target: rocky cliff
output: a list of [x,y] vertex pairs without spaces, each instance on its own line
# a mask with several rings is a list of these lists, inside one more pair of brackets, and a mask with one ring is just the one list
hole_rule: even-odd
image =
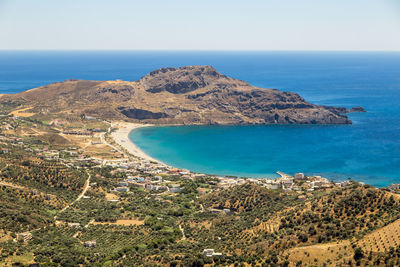
[[145,123],[166,124],[348,124],[352,122],[340,112],[347,109],[315,105],[306,101],[296,93],[284,92],[274,89],[257,88],[244,81],[231,78],[221,74],[211,66],[186,66],[179,68],[163,68],[152,72],[137,81],[95,81],[69,80],[48,85],[13,95],[5,95],[0,98],[0,103],[19,103],[32,106],[37,113],[78,113],[108,119],[126,120]]

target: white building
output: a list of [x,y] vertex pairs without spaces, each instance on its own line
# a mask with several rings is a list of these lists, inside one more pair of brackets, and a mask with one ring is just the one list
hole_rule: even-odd
[[299,180],[305,179],[305,177],[304,173],[297,173],[295,174],[294,175],[294,179]]
[[203,251],[203,255],[207,257],[220,256],[223,254],[221,253],[217,253],[213,250],[215,249],[204,249]]
[[117,186],[116,191],[121,192],[129,192],[129,188],[127,187],[118,187]]

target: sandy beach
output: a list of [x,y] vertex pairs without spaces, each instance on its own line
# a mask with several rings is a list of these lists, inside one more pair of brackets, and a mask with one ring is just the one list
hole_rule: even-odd
[[137,157],[147,160],[157,162],[164,164],[163,163],[151,157],[145,153],[129,139],[129,133],[133,130],[138,128],[145,127],[154,126],[150,124],[129,123],[127,122],[116,122],[118,123],[113,123],[112,126],[118,129],[111,134],[116,143],[127,150],[129,153]]

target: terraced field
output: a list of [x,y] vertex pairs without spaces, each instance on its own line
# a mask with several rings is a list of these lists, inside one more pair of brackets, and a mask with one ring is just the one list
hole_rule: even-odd
[[400,243],[400,220],[396,220],[395,222],[374,231],[357,241],[353,242],[346,240],[339,242],[307,246],[290,249],[285,255],[288,255],[291,262],[297,262],[301,261],[303,265],[318,265],[318,262],[328,262],[328,266],[336,266],[336,264],[341,262],[343,263],[353,258],[354,252],[353,247],[361,247],[365,254],[371,253],[386,253],[392,248],[397,248]]
[[358,246],[362,247],[365,251],[380,252],[385,252],[389,251],[391,247],[395,248],[399,246],[400,242],[400,219],[394,222],[367,235],[359,241],[357,242]]

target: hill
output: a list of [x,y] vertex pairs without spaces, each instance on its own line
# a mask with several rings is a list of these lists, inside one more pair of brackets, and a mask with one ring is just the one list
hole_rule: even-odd
[[33,108],[25,111],[43,115],[50,114],[81,114],[113,120],[125,120],[137,122],[160,124],[326,124],[350,124],[351,122],[343,113],[348,112],[347,108],[340,108],[314,105],[306,101],[296,93],[284,92],[274,89],[266,89],[255,87],[244,81],[231,78],[221,74],[211,66],[187,66],[179,68],[163,68],[152,72],[137,81],[96,81],[70,80],[54,83],[13,95],[4,95],[0,97],[0,104],[10,107],[29,106]]
[[[398,256],[387,256],[387,252],[396,250],[399,245],[397,230],[400,219],[399,197],[383,190],[354,183],[345,188],[337,188],[317,193],[308,194],[306,199],[299,199],[295,192],[281,192],[267,189],[255,184],[248,183],[243,185],[204,195],[199,201],[207,212],[198,213],[191,218],[187,218],[184,223],[186,238],[191,242],[203,244],[213,244],[214,248],[224,254],[239,256],[254,264],[263,262],[268,265],[293,266],[336,266],[340,264],[346,266],[358,263],[364,265],[376,261],[377,265],[385,265],[383,261],[386,256],[391,261]],[[229,209],[230,213],[215,215],[214,209]],[[353,257],[358,250],[362,251],[362,257],[358,258]],[[389,238],[388,233],[394,236]],[[258,257],[260,261],[253,259]],[[372,255],[367,259],[368,254]]]
[[[109,140],[105,130],[95,136],[72,136],[56,131],[60,125],[77,127],[78,121],[55,121],[46,123],[23,117],[17,118],[9,116],[0,118],[0,123],[9,129],[0,134],[0,266],[28,266],[34,262],[47,266],[331,266],[396,266],[400,264],[400,196],[386,189],[380,189],[350,181],[322,185],[309,190],[310,181],[316,182],[317,177],[295,180],[291,190],[283,189],[268,189],[271,184],[265,179],[238,179],[201,175],[141,160],[125,155],[117,157],[96,141],[102,133]],[[108,127],[105,122],[81,120],[80,128]],[[213,256],[204,255],[213,250]],[[47,134],[50,138],[41,138]]]

